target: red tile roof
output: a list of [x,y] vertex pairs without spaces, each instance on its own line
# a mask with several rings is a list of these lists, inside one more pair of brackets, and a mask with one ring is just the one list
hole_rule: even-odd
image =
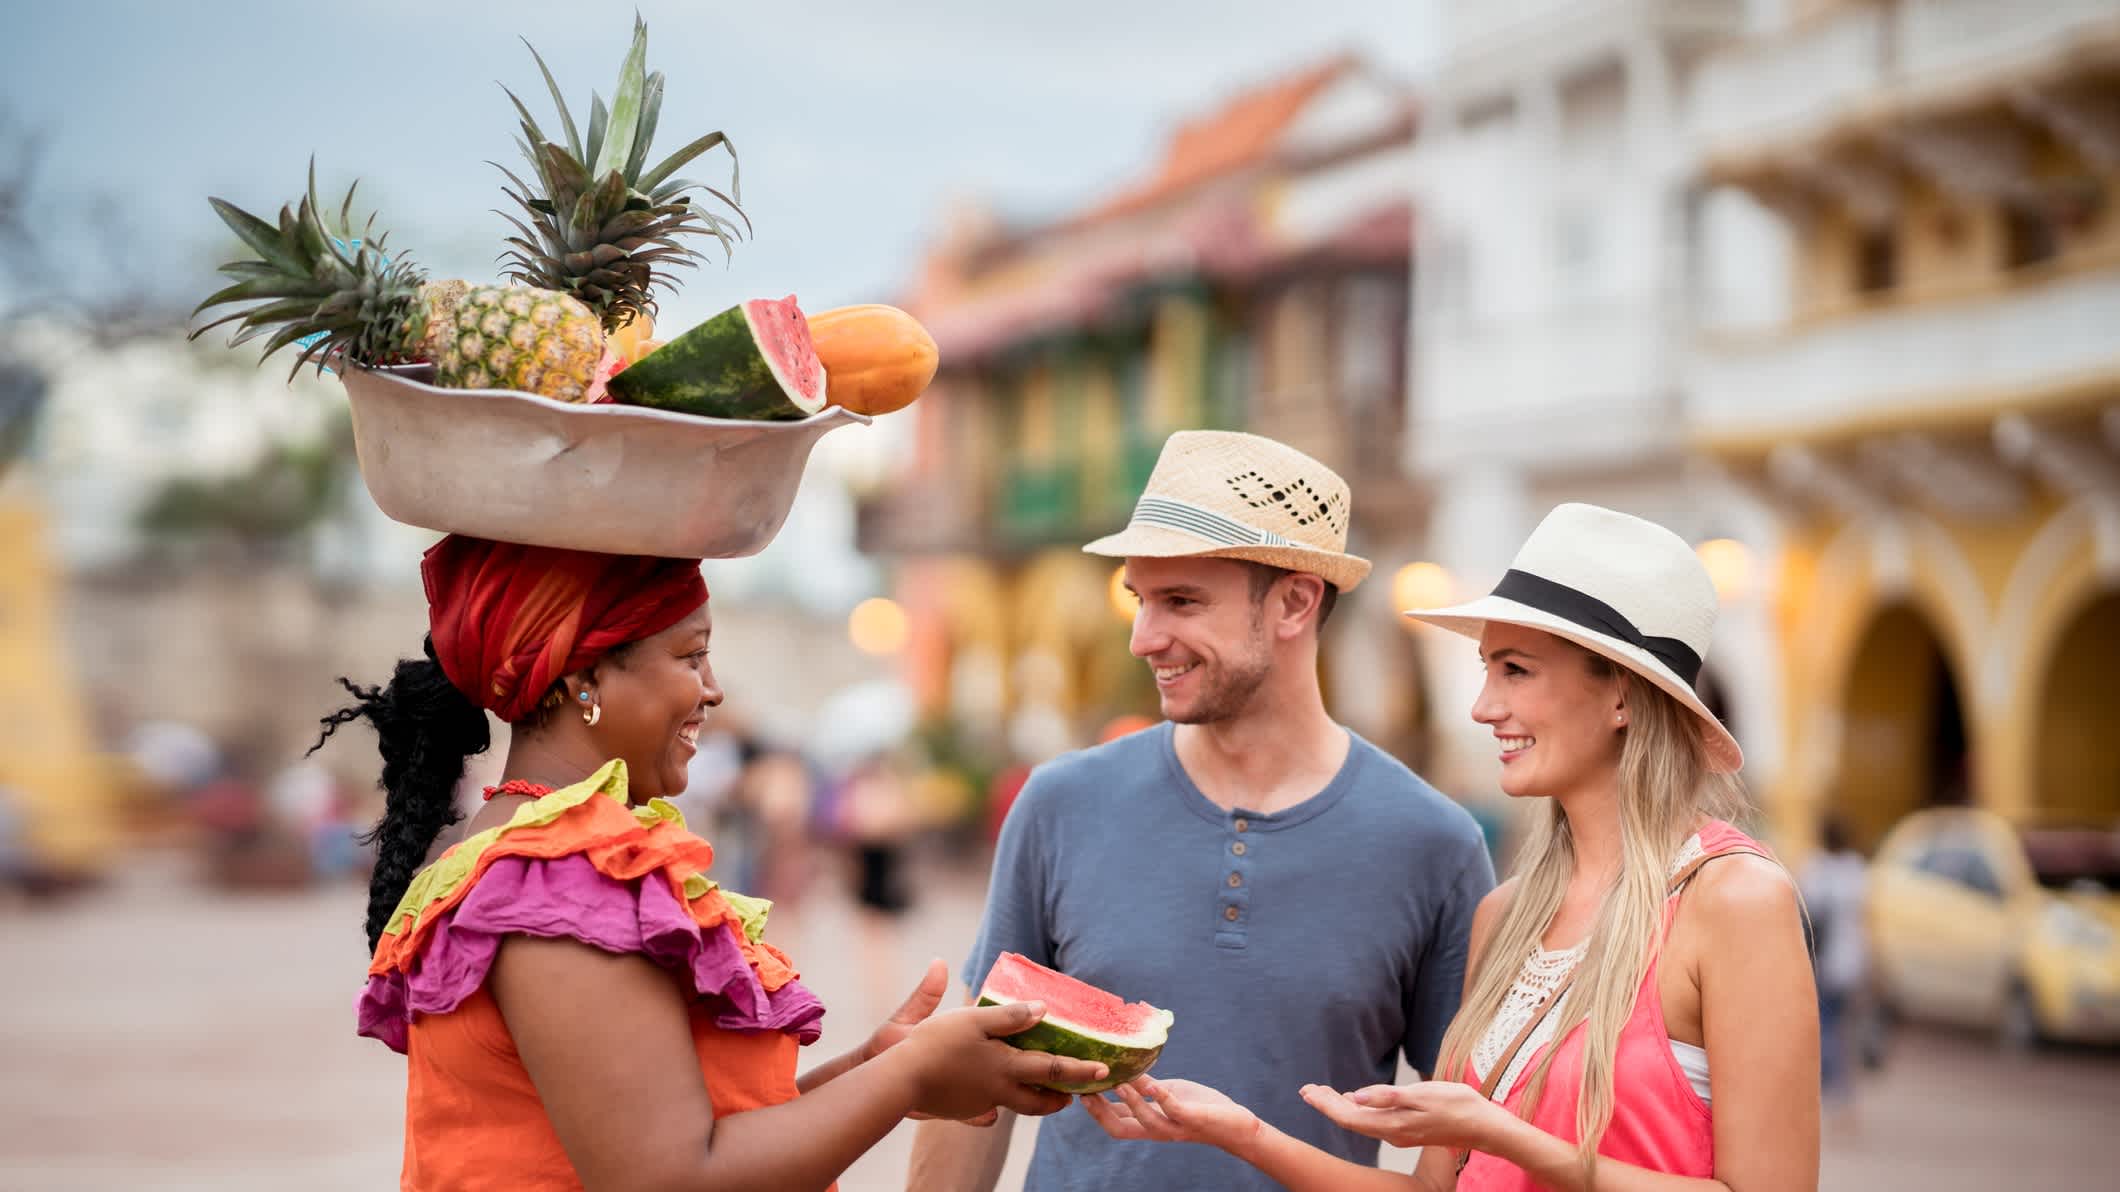
[[1144,182],[1087,211],[1071,222],[1086,223],[1148,207],[1211,179],[1257,164],[1269,157],[1279,139],[1313,97],[1360,65],[1357,56],[1344,52],[1297,73],[1244,92],[1209,115],[1183,124],[1172,138],[1157,172]]

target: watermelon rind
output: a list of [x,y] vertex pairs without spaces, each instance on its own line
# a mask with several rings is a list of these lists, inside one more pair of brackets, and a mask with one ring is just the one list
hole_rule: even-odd
[[800,387],[779,372],[774,361],[762,349],[745,303],[721,312],[666,343],[610,378],[607,389],[616,401],[714,418],[773,421],[796,420],[815,414],[826,405],[824,368],[819,363],[814,379],[815,399],[802,398]]
[[[1005,1041],[1020,1049],[1103,1063],[1110,1069],[1106,1079],[1090,1083],[1038,1082],[1039,1086],[1070,1094],[1087,1095],[1105,1092],[1148,1072],[1164,1048],[1174,1017],[1169,1011],[1158,1010],[1149,1027],[1131,1037],[1117,1036],[1057,1020],[1049,1010],[1047,1016],[1029,1029],[1007,1037]],[[999,997],[982,991],[977,1004],[984,1006],[1010,1004],[1017,999]]]

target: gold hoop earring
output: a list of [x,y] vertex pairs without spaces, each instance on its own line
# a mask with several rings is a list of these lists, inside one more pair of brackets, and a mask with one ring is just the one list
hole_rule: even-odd
[[[600,721],[601,715],[601,705],[599,701],[592,704],[582,712],[582,717],[586,726],[595,727]],[[587,702],[591,697],[585,691],[579,698]]]

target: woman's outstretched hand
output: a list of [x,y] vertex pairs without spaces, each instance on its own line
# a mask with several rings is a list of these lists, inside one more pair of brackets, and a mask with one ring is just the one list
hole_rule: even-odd
[[1484,1148],[1495,1115],[1507,1113],[1469,1085],[1455,1081],[1426,1081],[1405,1086],[1373,1085],[1345,1095],[1323,1085],[1305,1085],[1300,1091],[1305,1101],[1335,1123],[1351,1131],[1403,1148],[1437,1145],[1459,1150]]
[[1040,1022],[1045,1011],[1041,1003],[1012,1003],[1003,1005],[970,1007],[932,1014],[913,1027],[896,1046],[910,1051],[916,1082],[914,1113],[957,1120],[979,1119],[997,1107],[1036,1117],[1057,1112],[1072,1101],[1071,1095],[1037,1087],[1038,1083],[1090,1083],[1108,1076],[1105,1064],[1017,1049],[1002,1040]]
[[1120,1100],[1114,1103],[1097,1094],[1081,1098],[1087,1112],[1114,1139],[1202,1143],[1233,1151],[1249,1144],[1259,1135],[1261,1123],[1254,1113],[1214,1088],[1186,1080],[1157,1081],[1145,1075],[1113,1090]]

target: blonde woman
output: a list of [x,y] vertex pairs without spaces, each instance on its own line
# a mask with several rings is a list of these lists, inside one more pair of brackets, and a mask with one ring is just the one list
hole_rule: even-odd
[[1116,1138],[1204,1142],[1227,1149],[1297,1191],[1593,1189],[1609,1192],[1816,1189],[1818,1169],[1819,1059],[1815,993],[1793,883],[1765,849],[1725,821],[1740,805],[1739,746],[1693,691],[1718,606],[1712,585],[1687,543],[1661,526],[1609,510],[1576,504],[1557,507],[1533,533],[1492,595],[1463,606],[1408,614],[1477,639],[1486,681],[1471,714],[1496,736],[1506,794],[1541,799],[1514,875],[1483,900],[1473,920],[1464,999],[1442,1045],[1438,1080],[1350,1092],[1306,1086],[1304,1100],[1344,1128],[1423,1153],[1412,1176],[1355,1167],[1287,1138],[1214,1090],[1180,1080],[1143,1079],[1085,1107]]

